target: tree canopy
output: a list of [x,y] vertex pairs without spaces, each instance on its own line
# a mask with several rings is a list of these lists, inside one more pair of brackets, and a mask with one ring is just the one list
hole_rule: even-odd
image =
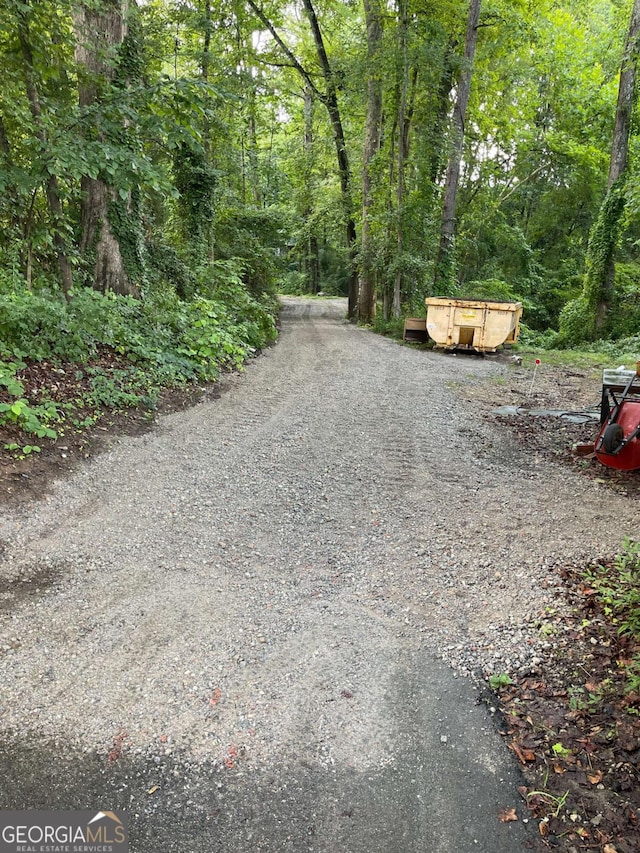
[[[351,315],[365,321],[420,310],[425,297],[434,294],[519,298],[525,303],[525,324],[536,330],[557,329],[564,306],[581,299],[589,273],[588,246],[606,203],[612,208],[609,174],[621,74],[636,64],[637,34],[630,36],[632,0],[445,0],[400,0],[382,5],[375,0],[302,0],[289,4],[252,0],[5,0],[0,11],[0,294],[62,294],[71,302],[84,287],[152,301],[161,291],[185,302],[211,295],[226,273],[254,299],[277,290],[348,294]],[[628,110],[628,155],[624,167],[624,200],[609,249],[617,270],[605,295],[606,311],[591,331],[605,337],[632,333],[640,314],[637,211],[640,204],[634,80]],[[452,248],[447,275],[438,273],[444,201]],[[455,215],[446,212],[452,153],[457,159]],[[584,322],[563,325],[567,342]],[[462,94],[467,100],[463,116],[457,108]]]

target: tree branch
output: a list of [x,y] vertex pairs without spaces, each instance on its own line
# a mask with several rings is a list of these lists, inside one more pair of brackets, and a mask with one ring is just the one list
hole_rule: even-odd
[[248,0],[248,4],[259,19],[269,31],[280,48],[290,61],[292,67],[299,72],[315,95],[320,100],[324,103],[325,99],[323,94],[319,92],[314,83],[311,76],[301,64],[290,49],[283,40],[272,23],[267,17],[261,8],[252,0]]
[[[274,60],[267,59],[262,56],[256,57],[256,62],[262,65],[270,67],[281,68],[290,68],[299,71],[298,66],[293,64],[289,62],[278,62]],[[319,93],[314,93],[319,96]]]
[[543,163],[517,183],[508,188],[508,192],[504,192],[499,196],[496,207],[500,206],[524,184],[528,182],[547,167],[547,163]]

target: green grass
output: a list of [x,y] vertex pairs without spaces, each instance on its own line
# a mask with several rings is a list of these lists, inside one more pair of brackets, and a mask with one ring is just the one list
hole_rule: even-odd
[[604,368],[618,367],[622,365],[630,369],[635,369],[638,355],[622,349],[618,351],[612,346],[610,351],[605,352],[573,349],[549,350],[530,346],[519,345],[514,349],[523,359],[523,365],[535,365],[535,359],[539,358],[542,364],[547,364],[597,370]]

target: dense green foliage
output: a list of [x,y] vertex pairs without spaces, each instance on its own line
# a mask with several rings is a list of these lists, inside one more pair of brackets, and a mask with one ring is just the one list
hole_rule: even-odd
[[188,302],[182,301],[168,290],[145,300],[111,294],[103,295],[87,288],[68,302],[56,294],[38,295],[31,293],[0,295],[0,356],[5,360],[25,358],[72,361],[82,364],[94,358],[105,346],[154,371],[156,378],[172,381],[216,378],[221,367],[230,364],[238,367],[248,355],[276,338],[272,300],[257,301],[236,281],[221,287],[210,297],[201,296]]
[[[180,3],[65,2],[9,0],[0,11],[3,77],[0,83],[0,424],[14,424],[39,438],[55,436],[76,412],[152,403],[162,386],[214,379],[224,367],[238,367],[257,350],[275,339],[275,287],[288,219],[270,207],[247,203],[235,112],[243,100],[243,76],[234,65],[212,60],[223,52],[228,37],[218,8],[206,22],[200,9]],[[80,400],[58,402],[53,391],[27,401],[19,373],[29,362],[44,361],[66,366],[74,362],[87,379]],[[107,367],[98,366],[106,350],[118,360]],[[202,52],[208,31],[208,60]]]
[[[562,308],[584,292],[588,242],[605,196],[620,66],[631,4],[591,0],[585,3],[504,3],[497,0],[483,5],[465,139],[457,210],[456,267],[450,276],[449,294],[471,296],[478,282],[505,282],[499,296],[524,301],[526,323],[535,330],[557,329]],[[373,198],[368,210],[367,264],[375,269],[380,310],[390,307],[382,301],[399,275],[402,282],[402,310],[406,313],[422,312],[424,297],[432,294],[444,169],[449,149],[448,130],[461,61],[468,1],[427,6],[417,0],[408,3],[408,29],[403,43],[401,3],[389,8],[384,23],[384,54],[377,59],[382,77],[384,102],[380,148],[373,166]],[[277,95],[283,120],[275,132],[267,126],[269,162],[277,161],[284,172],[281,183],[298,218],[286,287],[293,293],[313,289],[307,262],[311,235],[323,251],[336,251],[343,271],[348,263],[341,240],[338,180],[327,115],[316,104],[309,129],[299,73],[283,60],[283,52],[267,37],[260,41],[255,62],[270,84],[263,101]],[[330,3],[319,6],[321,22],[330,33],[329,58],[340,79],[339,93],[350,161],[360,176],[364,132],[366,48],[362,9],[352,3],[348,11]],[[627,206],[615,244],[616,259],[629,266],[637,262],[637,182],[633,155],[626,184]],[[293,19],[266,2],[263,7],[289,47],[295,45],[297,59],[312,73],[318,72],[303,17]],[[403,172],[406,185],[401,207],[397,195],[399,172],[399,113],[403,80],[407,90],[405,128],[408,156]],[[346,279],[325,268],[321,270],[320,290],[345,293]],[[612,304],[604,334],[617,336],[616,311]]]
[[[0,403],[0,423],[14,423],[38,437],[55,437],[58,430],[70,421],[77,425],[77,411],[93,410],[92,423],[101,408],[119,408],[142,405],[153,407],[161,387],[216,379],[223,368],[238,368],[259,349],[276,338],[273,298],[264,297],[258,299],[248,294],[239,278],[235,278],[226,270],[225,281],[208,297],[200,296],[188,302],[182,301],[169,289],[144,300],[111,294],[103,295],[87,288],[68,302],[60,295],[31,293],[0,295],[0,394],[6,401]],[[69,362],[88,377],[88,388],[75,400],[57,404],[53,394],[43,393],[36,402],[25,400],[23,386],[16,374],[25,364],[25,358],[52,361],[69,369]],[[115,369],[99,367],[99,358],[106,348],[119,356]]]
[[[402,0],[383,6],[376,49],[368,45],[364,6],[359,2],[278,3],[211,0],[6,0],[0,11],[0,347],[6,378],[26,358],[87,362],[104,346],[126,358],[142,386],[214,377],[223,364],[235,365],[273,337],[274,292],[346,294],[354,265],[375,283],[380,328],[391,328],[401,314],[420,312],[433,289],[445,168],[450,151],[452,106],[462,71],[468,0]],[[542,343],[565,346],[595,334],[594,307],[603,298],[600,272],[613,261],[617,272],[599,337],[632,337],[640,331],[640,263],[638,257],[640,193],[633,131],[625,179],[607,193],[607,176],[621,64],[632,0],[483,1],[466,122],[458,197],[454,263],[443,287],[449,294],[523,301],[526,325]],[[20,418],[19,388],[2,384],[3,418]],[[374,83],[382,100],[373,150],[364,143],[372,131],[369,94]],[[350,245],[346,217],[352,215],[358,240],[366,217],[366,246]],[[325,64],[313,33],[311,11],[324,38]],[[336,120],[340,119],[344,146],[336,148]]]

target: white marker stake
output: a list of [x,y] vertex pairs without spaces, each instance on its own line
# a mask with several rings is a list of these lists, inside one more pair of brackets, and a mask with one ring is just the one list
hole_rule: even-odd
[[531,397],[536,377],[538,367],[541,363],[540,359],[536,358],[535,360],[534,369],[530,385],[529,391],[527,397]]

